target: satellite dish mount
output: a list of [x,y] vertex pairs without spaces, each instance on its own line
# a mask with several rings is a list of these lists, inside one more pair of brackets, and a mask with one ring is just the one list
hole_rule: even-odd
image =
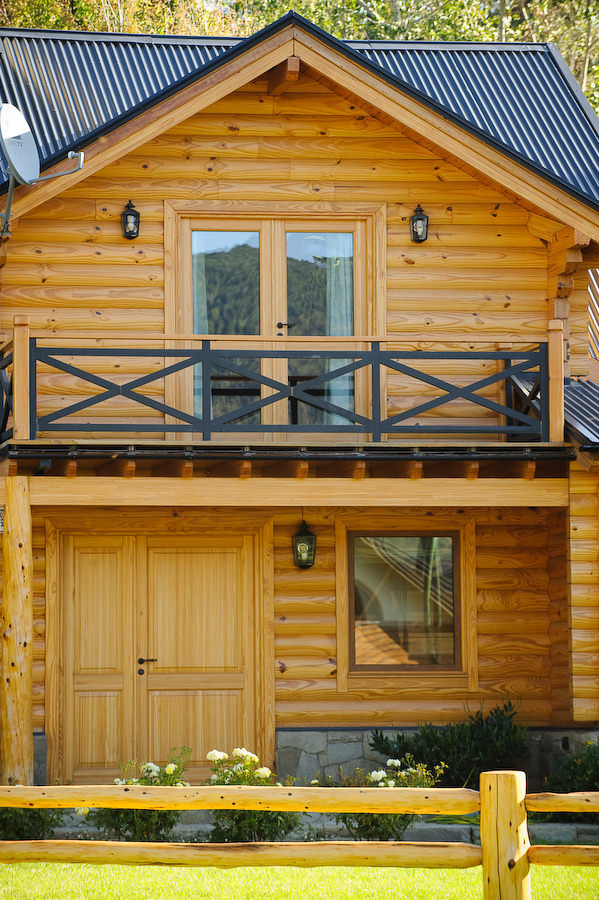
[[38,150],[30,128],[25,118],[17,107],[4,102],[0,107],[0,148],[8,164],[9,182],[5,212],[1,214],[2,224],[0,239],[4,240],[11,236],[10,219],[14,193],[16,185],[33,185],[43,181],[71,174],[82,169],[84,161],[84,153],[73,151],[68,152],[68,159],[77,159],[77,165],[74,169],[50,175],[40,176],[40,166]]

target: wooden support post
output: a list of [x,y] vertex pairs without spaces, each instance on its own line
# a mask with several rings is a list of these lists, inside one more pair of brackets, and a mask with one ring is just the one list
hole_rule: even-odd
[[480,820],[483,876],[483,900],[530,900],[531,894],[528,850],[530,845],[527,827],[525,800],[526,790],[526,773],[513,771],[482,772],[480,780],[481,822]]
[[6,479],[6,499],[3,544],[4,566],[4,591],[0,619],[2,655],[1,662],[0,707],[0,781],[4,784],[17,783],[33,785],[33,732],[32,709],[33,633],[33,578],[32,525],[29,486],[29,478],[22,476],[13,476]]
[[14,319],[13,358],[13,435],[16,440],[30,440],[29,395],[29,317],[25,315],[16,315]]
[[550,442],[563,442],[564,438],[564,358],[563,335],[563,323],[560,319],[549,320],[548,329],[548,359],[549,381],[549,419],[550,423],[549,438]]

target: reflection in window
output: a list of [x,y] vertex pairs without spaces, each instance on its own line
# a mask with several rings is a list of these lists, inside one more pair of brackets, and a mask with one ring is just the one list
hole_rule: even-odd
[[362,668],[452,666],[457,663],[455,640],[455,586],[456,568],[454,560],[457,538],[453,535],[428,535],[368,535],[352,537],[353,574],[353,621],[352,652],[354,666]]
[[[287,320],[294,324],[289,333],[296,336],[327,335],[351,336],[354,332],[354,286],[353,233],[311,232],[288,232],[286,236],[287,270]],[[315,398],[348,410],[354,410],[354,376],[350,373],[326,381],[307,392]],[[289,362],[289,381],[292,386],[301,385],[312,378],[332,372],[349,363],[350,359],[330,360],[316,360],[296,358]],[[290,404],[290,421],[295,424],[351,424],[343,416],[301,403],[295,405],[292,400]]]
[[[208,231],[192,231],[193,322],[194,334],[260,334],[260,253],[258,232]],[[214,417],[228,413],[260,399],[260,384],[249,377],[234,371],[224,365],[211,371],[211,410]],[[194,409],[197,416],[202,417],[202,378],[201,365],[194,367]],[[231,360],[233,364],[255,373],[259,372],[259,360],[239,357]],[[234,423],[246,425],[260,421],[259,412],[237,418]]]

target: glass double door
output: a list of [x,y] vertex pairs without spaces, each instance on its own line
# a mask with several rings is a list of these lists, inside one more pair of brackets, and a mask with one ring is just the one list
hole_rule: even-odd
[[[349,337],[355,334],[356,302],[355,228],[351,225],[341,228],[338,223],[274,220],[243,220],[228,228],[202,227],[202,222],[192,228],[193,333],[223,336],[223,340],[212,342],[222,353],[212,359],[209,381],[199,367],[195,367],[193,392],[195,413],[201,417],[207,410],[205,394],[209,382],[211,419],[228,430],[249,431],[263,427],[275,435],[285,433],[284,425],[314,431],[324,426],[352,424],[342,413],[355,409],[355,381],[353,372],[335,374],[351,361],[341,355],[349,346],[321,339],[332,336]],[[272,402],[269,398],[290,389],[295,393]],[[261,351],[271,351],[266,358],[259,355]]]

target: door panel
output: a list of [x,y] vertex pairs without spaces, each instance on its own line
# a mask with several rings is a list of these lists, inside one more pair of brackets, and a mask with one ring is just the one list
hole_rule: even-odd
[[[174,747],[188,746],[193,750],[187,777],[196,782],[208,775],[207,751],[216,747],[223,749],[239,745],[258,748],[255,718],[255,657],[254,538],[235,534],[210,537],[170,537],[66,536],[63,541],[64,692],[65,701],[63,778],[81,781],[110,781],[120,774],[118,763],[129,760],[164,762]],[[149,661],[138,663],[139,656]]]
[[131,665],[133,650],[133,619],[131,605],[132,586],[131,565],[134,549],[133,538],[122,536],[92,538],[76,535],[64,538],[63,595],[63,642],[65,650],[64,735],[64,765],[74,783],[88,783],[96,780],[109,781],[120,774],[119,763],[132,757],[134,747],[130,726],[134,707],[134,673]]

